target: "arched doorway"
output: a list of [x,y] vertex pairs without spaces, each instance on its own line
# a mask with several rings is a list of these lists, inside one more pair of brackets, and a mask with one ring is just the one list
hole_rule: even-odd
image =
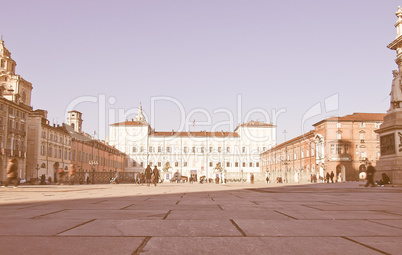
[[338,164],[336,167],[336,178],[337,182],[340,182],[345,181],[345,176],[346,178],[345,171],[345,166],[341,164]]

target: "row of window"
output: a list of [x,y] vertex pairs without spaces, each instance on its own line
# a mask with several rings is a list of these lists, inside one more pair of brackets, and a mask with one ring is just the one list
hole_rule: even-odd
[[[364,122],[360,122],[360,128],[366,128],[366,123]],[[379,122],[375,122],[377,123],[374,123],[376,129],[380,128],[381,123]],[[341,128],[341,123],[338,122],[337,124],[337,128]]]
[[[192,153],[205,153],[206,149],[205,147],[189,147],[185,146],[184,148],[183,146],[183,153],[187,153],[191,152]],[[216,153],[221,153],[223,152],[223,148],[222,147],[218,147],[214,149],[213,147],[209,147],[209,153],[218,152]],[[153,149],[157,149],[151,146],[150,146],[148,152],[152,153],[156,152],[161,153],[163,152],[163,148],[159,146],[156,151]],[[133,151],[134,153],[141,152],[145,152],[145,149],[142,145],[139,149],[139,151],[137,147],[133,147]],[[266,147],[256,147],[256,151],[257,153],[261,151],[261,152],[266,151]],[[173,152],[173,147],[167,146],[165,152],[169,153]],[[226,146],[226,150],[224,152],[229,153],[231,152],[231,148]],[[242,147],[242,153],[246,153],[246,147]]]
[[[66,144],[71,145],[71,139],[66,137],[67,138],[63,139],[63,135],[60,134],[60,135],[56,133],[55,134],[51,133],[49,133],[49,140],[52,141],[58,142]],[[46,131],[42,131],[42,138],[46,139],[47,138],[46,135],[47,134]]]
[[[260,166],[259,162],[254,162],[256,163],[250,162],[247,164],[246,162],[242,162],[242,167],[255,167],[259,168]],[[226,162],[226,167],[232,167],[233,165],[231,162]],[[188,167],[188,162],[183,162],[183,167]],[[209,162],[209,167],[214,167],[214,164],[213,162]],[[239,167],[239,162],[235,162],[234,164],[234,167]],[[162,167],[162,162],[158,162],[157,165],[158,167]],[[177,167],[179,167],[179,162],[175,162],[174,166]],[[133,162],[133,167],[134,167],[138,166],[136,162]],[[139,166],[144,167],[144,162],[141,162]],[[149,166],[153,166],[153,162],[149,162]],[[168,162],[166,163],[170,165],[170,163]],[[218,163],[220,163],[221,162],[217,162],[215,165]],[[221,165],[223,165],[222,162]]]
[[[47,156],[61,159],[63,154],[62,151],[62,149],[55,146],[49,146]],[[71,160],[72,154],[71,156],[71,151],[64,150],[64,159],[67,160]],[[41,154],[42,156],[46,156],[47,151],[46,150],[46,144],[42,144],[41,147]]]

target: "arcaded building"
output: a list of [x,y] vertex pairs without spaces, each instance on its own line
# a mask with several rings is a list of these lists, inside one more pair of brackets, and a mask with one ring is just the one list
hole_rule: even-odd
[[11,53],[5,46],[3,40],[0,40],[0,145],[1,149],[0,156],[0,181],[6,181],[6,169],[7,163],[10,158],[15,158],[18,162],[18,175],[22,178],[26,178],[27,174],[26,162],[27,148],[27,118],[32,109],[31,105],[31,96],[32,84],[25,80],[19,75],[15,73],[16,67],[16,63],[11,57]]
[[276,181],[278,177],[287,182],[309,182],[312,175],[316,176],[318,180],[323,180],[327,173],[333,171],[337,180],[346,181],[355,181],[359,180],[359,174],[365,171],[368,162],[372,162],[375,165],[379,158],[380,154],[380,145],[379,136],[375,132],[380,126],[385,115],[380,113],[353,113],[353,114],[340,117],[334,117],[328,118],[314,124],[315,129],[307,133],[278,145],[271,149],[266,151],[261,154],[261,172],[266,173],[269,177],[271,181]]

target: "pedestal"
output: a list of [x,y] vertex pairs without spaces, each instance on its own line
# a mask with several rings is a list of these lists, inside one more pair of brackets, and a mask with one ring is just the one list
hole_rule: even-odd
[[390,178],[392,184],[397,184],[402,185],[402,108],[390,110],[384,118],[384,121],[379,130],[374,131],[380,135],[381,155],[376,165],[376,169],[375,180],[381,179],[381,174],[386,173]]

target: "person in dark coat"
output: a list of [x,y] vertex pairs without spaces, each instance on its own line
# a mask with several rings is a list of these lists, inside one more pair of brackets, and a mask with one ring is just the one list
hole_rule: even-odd
[[18,161],[14,158],[12,159],[10,159],[8,164],[7,167],[7,180],[5,184],[5,188],[6,187],[12,182],[14,182],[14,187],[15,189],[18,185]]
[[329,183],[330,177],[330,175],[327,171],[326,176],[326,182]]
[[374,174],[376,170],[372,165],[372,164],[370,161],[368,168],[367,166],[366,176],[367,182],[365,186],[366,187],[368,187],[371,183],[372,187],[375,187],[374,180]]
[[147,185],[148,186],[150,186],[150,184],[152,176],[152,170],[150,166],[148,165],[146,169],[145,170],[145,177]]
[[159,181],[159,169],[158,171],[157,166],[155,166],[153,170],[153,177],[152,177],[154,185],[156,186]]
[[333,171],[331,171],[330,177],[331,183],[334,183],[334,179],[333,181],[334,176],[335,176]]

